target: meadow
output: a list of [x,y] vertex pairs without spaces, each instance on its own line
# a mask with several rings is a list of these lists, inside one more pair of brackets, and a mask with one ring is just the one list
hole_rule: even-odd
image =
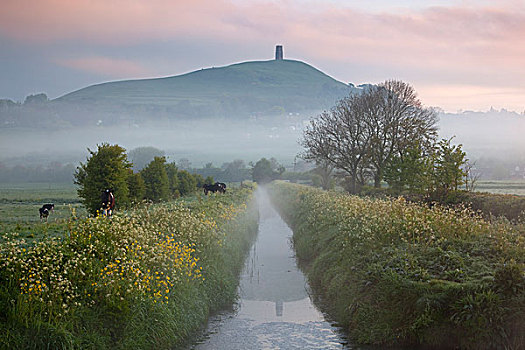
[[[71,183],[0,183],[0,234],[0,243],[7,232],[15,232],[22,238],[31,241],[42,236],[62,236],[65,229],[65,223],[73,216],[84,217],[88,214],[81,204],[76,192],[76,187]],[[48,218],[48,222],[41,222],[38,209],[45,203],[55,203],[55,208]]]
[[497,194],[517,195],[524,196],[525,194],[525,180],[481,180],[476,183],[475,192],[485,192]]
[[[235,301],[239,274],[257,229],[257,210],[252,204],[252,188],[231,189],[226,195],[203,196],[199,194],[174,202],[152,205],[143,205],[115,215],[110,219],[102,217],[87,217],[81,212],[74,188],[42,188],[30,190],[22,187],[1,190],[2,208],[7,213],[2,222],[2,239],[0,243],[0,348],[109,349],[167,349],[182,345],[204,323],[211,312],[230,305]],[[60,203],[47,224],[39,222],[38,211],[42,201]]]
[[427,348],[504,349],[524,349],[525,342],[525,225],[521,223],[512,224],[504,219],[489,221],[466,207],[427,207],[397,199],[372,199],[325,191],[289,183],[279,182],[270,186],[269,192],[280,213],[294,231],[293,240],[297,255],[307,274],[310,284],[328,313],[347,330],[351,339],[357,343],[412,346],[421,345]]

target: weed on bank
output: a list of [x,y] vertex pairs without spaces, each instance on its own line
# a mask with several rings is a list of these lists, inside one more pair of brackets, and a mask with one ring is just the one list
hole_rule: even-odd
[[351,338],[358,343],[396,345],[421,345],[438,348],[505,349],[523,349],[525,345],[525,225],[512,225],[507,221],[489,222],[465,208],[430,208],[407,202],[402,199],[380,200],[327,192],[304,186],[278,182],[270,186],[270,194],[277,207],[294,232],[294,245],[299,259],[305,264],[308,278],[332,317],[346,328]]
[[257,212],[251,203],[252,189],[237,189],[226,194],[170,203],[146,206],[108,218],[101,217],[69,220],[64,237],[45,236],[40,240],[29,242],[15,234],[4,233],[5,238],[0,245],[0,348],[107,349],[168,349],[182,343],[205,322],[210,313],[233,302],[236,297],[238,276],[257,229]]

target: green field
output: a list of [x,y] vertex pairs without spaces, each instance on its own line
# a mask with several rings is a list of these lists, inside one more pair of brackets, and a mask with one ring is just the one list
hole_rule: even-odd
[[525,195],[525,180],[486,180],[482,181],[478,181],[475,191],[479,192],[486,192],[498,194],[504,194]]
[[[30,240],[43,234],[55,236],[61,234],[67,221],[72,215],[81,216],[88,215],[81,204],[76,192],[76,186],[70,183],[53,184],[47,183],[26,183],[22,184],[4,183],[0,183],[0,229],[2,233],[2,238],[7,232],[20,234],[20,238],[25,238]],[[55,210],[48,216],[48,222],[40,222],[39,209],[44,203],[55,203]]]
[[0,212],[1,216],[0,221],[5,222],[40,222],[38,209],[45,203],[55,203],[55,211],[49,215],[49,221],[55,221],[70,217],[70,208],[77,208],[80,204],[80,200],[76,192],[76,187],[72,184],[53,184],[43,183],[7,184],[0,184]]

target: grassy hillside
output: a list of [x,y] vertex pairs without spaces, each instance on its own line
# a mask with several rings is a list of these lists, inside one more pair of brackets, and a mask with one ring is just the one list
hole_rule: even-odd
[[182,75],[164,78],[120,81],[95,85],[73,92],[54,100],[54,103],[96,106],[97,109],[108,110],[118,106],[129,111],[146,110],[157,112],[165,112],[179,116],[232,116],[290,113],[328,108],[338,99],[350,92],[352,88],[330,77],[306,63],[290,60],[271,60],[240,63],[224,67],[204,69]]

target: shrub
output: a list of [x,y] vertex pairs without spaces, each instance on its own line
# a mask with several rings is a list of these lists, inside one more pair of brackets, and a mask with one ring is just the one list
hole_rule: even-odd
[[78,194],[90,214],[96,215],[97,211],[101,209],[101,193],[106,189],[111,189],[117,199],[117,207],[125,207],[129,202],[129,192],[127,183],[128,175],[128,171],[132,166],[127,160],[125,149],[117,145],[111,145],[104,143],[97,146],[97,151],[92,151],[88,149],[90,155],[85,164],[81,163],[74,175],[75,179],[75,184],[79,185]]

